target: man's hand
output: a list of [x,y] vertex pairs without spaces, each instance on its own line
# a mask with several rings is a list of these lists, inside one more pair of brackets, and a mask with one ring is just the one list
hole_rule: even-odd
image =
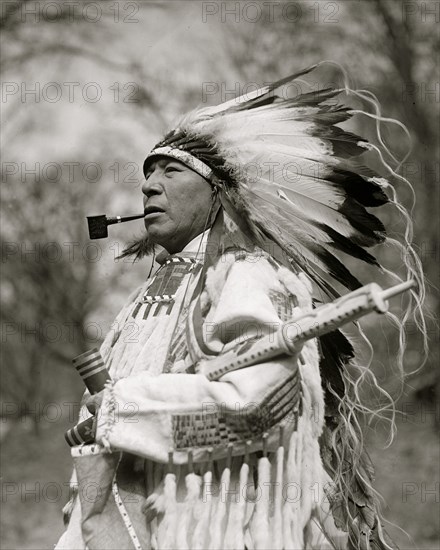
[[97,415],[100,406],[101,406],[103,398],[103,394],[104,390],[101,391],[89,397],[85,403],[88,410],[91,414],[96,415]]

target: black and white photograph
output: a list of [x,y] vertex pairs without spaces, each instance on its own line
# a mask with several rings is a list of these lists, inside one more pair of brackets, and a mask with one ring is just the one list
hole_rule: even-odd
[[1,240],[0,546],[1,550],[436,550],[440,548],[439,188],[440,8],[439,0],[135,0],[13,0],[0,2],[1,146]]

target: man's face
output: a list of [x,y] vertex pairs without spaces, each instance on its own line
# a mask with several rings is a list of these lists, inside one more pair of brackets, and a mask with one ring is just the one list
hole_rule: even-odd
[[203,232],[210,209],[211,203],[211,188],[208,182],[201,176],[179,161],[166,157],[158,157],[150,166],[146,174],[146,180],[142,187],[144,197],[145,225],[149,237],[151,241],[162,246],[170,253],[180,252],[193,238]]

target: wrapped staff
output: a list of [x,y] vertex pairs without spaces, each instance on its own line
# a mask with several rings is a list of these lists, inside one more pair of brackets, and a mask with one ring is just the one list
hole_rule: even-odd
[[[98,349],[94,348],[78,356],[73,359],[73,365],[83,380],[87,388],[91,395],[98,393],[104,389],[105,383],[111,379]],[[95,417],[91,417],[65,432],[65,438],[69,446],[73,446],[90,443],[94,441],[94,430]]]

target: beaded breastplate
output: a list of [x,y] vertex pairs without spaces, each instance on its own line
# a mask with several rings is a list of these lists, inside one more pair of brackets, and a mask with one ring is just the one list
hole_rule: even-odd
[[139,315],[146,319],[149,315],[156,316],[163,311],[166,315],[170,314],[175,304],[175,297],[178,289],[181,284],[184,277],[191,272],[196,272],[202,265],[193,258],[180,256],[171,256],[159,268],[141,299],[137,303],[131,316],[135,318]]

